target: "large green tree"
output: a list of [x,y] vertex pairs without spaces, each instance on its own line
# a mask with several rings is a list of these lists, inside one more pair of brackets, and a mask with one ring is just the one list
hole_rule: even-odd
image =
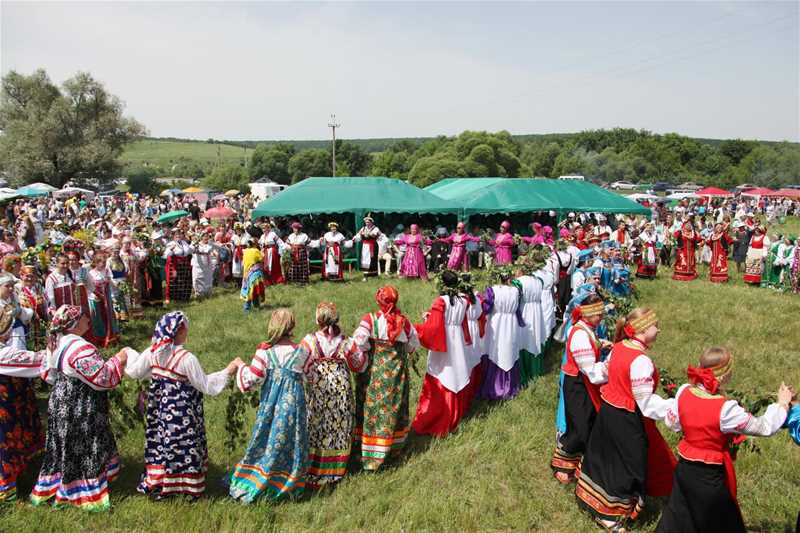
[[81,183],[91,179],[106,182],[118,176],[120,172],[119,158],[125,144],[146,133],[145,128],[135,120],[123,115],[124,106],[121,100],[107,91],[103,85],[89,74],[81,72],[64,82],[61,88],[52,83],[44,70],[38,70],[29,76],[11,71],[2,78],[0,102],[0,166],[11,178],[13,183],[20,185],[40,180],[60,188],[70,179]]
[[332,171],[331,168],[331,159],[328,150],[322,149],[310,149],[299,152],[290,158],[288,165],[288,170],[293,184],[312,176],[330,176]]
[[291,176],[289,172],[289,161],[296,152],[295,148],[290,144],[278,143],[280,144],[267,145],[263,144],[256,147],[248,163],[250,175],[253,179],[267,178],[278,183],[287,185],[291,183]]

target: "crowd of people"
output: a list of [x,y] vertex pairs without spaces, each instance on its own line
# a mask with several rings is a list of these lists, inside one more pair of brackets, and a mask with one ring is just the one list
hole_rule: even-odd
[[[552,470],[558,483],[575,483],[578,500],[606,530],[620,531],[641,512],[646,496],[669,496],[658,531],[743,531],[728,444],[739,435],[772,436],[787,422],[796,440],[800,433],[800,408],[791,406],[795,391],[781,384],[777,402],[756,417],[720,391],[731,375],[733,354],[715,346],[704,352],[673,399],[658,395],[658,369],[647,352],[659,334],[659,319],[653,309],[637,308],[609,327],[605,316],[616,311],[609,299],[631,297],[631,268],[639,278],[655,278],[661,266],[674,265],[672,278],[685,282],[697,278],[697,265],[707,261],[711,282],[728,281],[728,259],[744,265],[744,281],[798,293],[800,251],[791,235],[772,245],[758,215],[775,216],[776,207],[721,202],[715,205],[682,203],[669,213],[655,205],[651,219],[570,213],[560,224],[531,223],[529,235],[519,236],[505,220],[494,234],[459,223],[451,234],[443,226],[427,232],[414,224],[384,234],[369,215],[355,233],[346,237],[332,221],[309,237],[301,220],[246,222],[252,202],[235,198],[225,201],[238,215],[219,224],[205,219],[196,204],[185,199],[121,198],[106,199],[34,200],[8,204],[0,252],[0,410],[0,500],[14,499],[16,479],[36,452],[44,449],[44,460],[30,499],[36,506],[50,501],[99,511],[109,507],[108,486],[121,467],[110,423],[107,393],[126,378],[149,381],[145,411],[145,468],[137,489],[157,500],[174,494],[197,498],[204,493],[208,460],[202,397],[219,395],[231,381],[242,393],[260,388],[260,402],[247,451],[226,478],[231,498],[243,501],[289,498],[339,482],[353,463],[374,472],[402,448],[410,432],[442,438],[455,431],[474,400],[510,400],[543,373],[543,356],[554,340],[564,343]],[[262,305],[272,284],[310,283],[311,251],[318,252],[322,282],[343,281],[350,250],[364,277],[389,275],[435,281],[439,295],[416,325],[400,311],[398,289],[386,284],[376,292],[376,309],[364,315],[350,336],[341,331],[336,303],[322,301],[315,310],[317,330],[297,339],[293,312],[279,308],[270,314],[265,338],[249,363],[235,357],[225,368],[208,375],[196,356],[185,349],[190,323],[182,311],[169,311],[156,323],[150,345],[141,352],[127,346],[107,360],[97,350],[120,343],[120,323],[142,317],[142,305],[169,305],[209,296],[216,285],[236,284],[247,312]],[[409,411],[409,372],[418,349],[427,349],[427,367],[415,414]],[[39,422],[33,380],[39,377],[51,385],[46,433]],[[683,433],[677,461],[653,421]],[[167,224],[157,224],[158,216],[182,207],[190,214]],[[485,286],[478,288],[469,270],[486,267]],[[781,212],[797,212],[797,204],[780,204]]]

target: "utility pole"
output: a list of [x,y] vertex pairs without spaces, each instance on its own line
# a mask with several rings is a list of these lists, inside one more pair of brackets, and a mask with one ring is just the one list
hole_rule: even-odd
[[332,130],[332,176],[335,177],[336,175],[336,144],[335,146],[336,138],[336,129],[342,125],[337,123],[335,114],[331,114],[331,119],[328,125]]

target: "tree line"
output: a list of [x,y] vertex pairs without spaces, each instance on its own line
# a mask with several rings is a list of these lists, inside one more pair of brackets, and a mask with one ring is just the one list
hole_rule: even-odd
[[[643,130],[619,128],[607,130],[591,130],[573,134],[513,135],[507,132],[466,131],[456,136],[406,139],[336,140],[336,175],[341,176],[384,176],[403,179],[422,187],[447,177],[554,177],[576,173],[599,182],[626,180],[639,183],[661,181],[675,184],[687,181],[727,188],[746,182],[759,186],[776,187],[800,183],[800,144],[740,140],[718,140],[696,139],[674,133],[658,134]],[[42,69],[28,76],[11,71],[3,77],[0,105],[0,171],[16,185],[42,180],[59,187],[69,180],[107,182],[117,177],[125,177],[132,191],[156,192],[155,177],[191,178],[214,190],[246,189],[247,183],[264,177],[286,185],[314,176],[332,175],[332,144],[326,141],[240,142],[209,140],[199,142],[230,144],[254,149],[246,161],[206,165],[182,157],[168,169],[142,164],[121,165],[118,159],[126,144],[146,134],[146,128],[133,119],[123,115],[123,103],[88,73],[80,73],[57,87]]]

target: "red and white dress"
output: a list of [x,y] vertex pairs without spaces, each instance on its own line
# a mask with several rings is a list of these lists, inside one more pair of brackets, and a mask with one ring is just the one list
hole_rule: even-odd
[[763,260],[770,246],[770,242],[767,236],[763,234],[759,235],[752,235],[745,260],[745,273],[742,279],[747,283],[756,285],[760,284],[764,268],[764,264]]
[[343,280],[343,261],[342,248],[348,246],[346,242],[343,234],[337,231],[328,231],[319,241],[319,246],[324,247],[322,255],[323,256],[322,269],[322,279],[331,281],[336,280]]
[[262,235],[259,240],[261,246],[263,258],[263,268],[266,285],[272,285],[281,284],[285,282],[281,266],[280,257],[281,248],[286,246],[280,238],[274,231],[270,230]]
[[45,280],[45,293],[47,304],[51,314],[62,305],[81,305],[77,293],[76,286],[70,273],[65,274],[61,274],[56,271],[52,271]]
[[787,411],[777,404],[770,405],[763,416],[756,417],[749,413],[734,400],[730,400],[721,395],[709,393],[701,384],[693,385],[686,384],[679,389],[667,412],[665,424],[675,431],[683,431],[683,437],[678,446],[679,461],[675,473],[672,491],[668,503],[663,509],[657,532],[663,533],[674,532],[686,533],[712,531],[741,532],[746,531],[737,500],[737,484],[730,444],[741,439],[740,435],[771,436],[781,429],[787,415]]
[[472,370],[466,348],[471,342],[466,316],[469,302],[465,297],[459,296],[449,297],[440,295],[433,303],[423,324],[415,325],[421,345],[429,349],[427,370],[412,427],[416,433],[443,437],[455,430],[470,405],[473,391],[468,387]]
[[710,274],[710,281],[716,283],[727,282],[729,278],[728,273],[728,252],[733,240],[727,233],[721,233],[706,240],[706,244],[710,247],[711,251]]

